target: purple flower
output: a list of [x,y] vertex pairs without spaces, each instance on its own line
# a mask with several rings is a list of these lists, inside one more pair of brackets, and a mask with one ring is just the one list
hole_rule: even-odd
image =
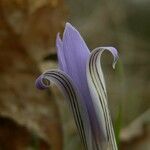
[[54,82],[60,89],[67,98],[67,101],[73,113],[76,124],[83,143],[86,150],[105,150],[109,149],[113,150],[117,150],[111,118],[109,112],[107,101],[107,95],[104,78],[101,67],[100,61],[102,52],[105,50],[107,50],[111,52],[114,58],[113,67],[114,69],[118,57],[117,50],[112,47],[100,47],[95,49],[90,53],[89,49],[79,33],[70,23],[66,23],[66,25],[62,40],[58,33],[56,43],[58,57],[59,69],[57,70],[49,70],[44,73],[36,80],[36,84],[37,88],[42,89],[48,88],[51,82]]

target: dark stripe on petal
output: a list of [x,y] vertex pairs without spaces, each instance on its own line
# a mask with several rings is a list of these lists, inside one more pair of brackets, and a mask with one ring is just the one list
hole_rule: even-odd
[[[114,57],[114,61],[113,68],[115,63],[118,57],[118,56],[115,49],[107,48],[101,47],[103,48],[98,48],[93,51],[90,57],[89,62],[87,68],[87,76],[90,90],[92,94],[94,90],[95,91],[97,96],[95,96],[95,98],[93,101],[94,104],[96,109],[98,108],[100,109],[99,112],[96,113],[100,113],[104,115],[104,119],[103,121],[103,117],[98,119],[100,124],[104,121],[105,122],[104,130],[105,130],[107,130],[103,132],[106,133],[108,145],[110,149],[117,150],[117,148],[114,133],[112,123],[110,116],[109,110],[107,102],[107,96],[103,74],[101,67],[100,60],[102,52],[106,49],[110,51],[113,55]],[[95,100],[98,99],[99,99],[100,103],[97,103],[99,102]],[[101,110],[101,108],[102,109],[102,113]],[[99,142],[101,142],[100,140]],[[98,105],[100,106],[97,106]],[[106,126],[106,129],[105,128]]]
[[[109,140],[111,143],[113,148],[115,149],[116,147],[116,143],[114,133],[111,119],[109,109],[107,102],[107,94],[106,96],[102,96],[103,101],[106,107],[105,107],[107,118],[108,125],[107,123],[108,129],[110,129],[109,132],[110,135]],[[113,51],[112,52],[112,48],[109,47],[107,48],[108,47],[104,48],[104,46],[95,61],[96,63],[94,64],[100,64],[101,55],[104,50],[108,50],[112,53],[114,57],[113,68],[115,67],[115,64],[118,58],[118,57],[117,53],[114,54],[114,49],[115,51],[116,53],[116,51],[113,47]],[[103,70],[97,70],[101,68],[97,67],[100,65],[95,65],[97,75],[96,73],[96,75],[99,79],[100,81],[100,73],[103,74],[102,71]],[[102,83],[105,84],[105,81]],[[101,91],[100,89],[99,91]]]
[[[97,57],[98,53],[93,53],[95,54],[91,55],[89,62],[89,70],[91,78],[95,88],[95,89],[98,94],[98,89],[96,88],[96,84],[94,79],[95,79],[94,75],[95,75],[93,68],[94,69],[93,65],[94,67],[95,63],[94,61],[95,57]],[[106,117],[105,108],[104,107],[106,106],[103,105],[103,101],[101,101],[101,99],[99,95],[98,96],[99,100],[101,104],[102,110],[103,111],[98,113],[103,113],[104,115],[105,122],[104,120],[103,123],[105,123],[104,127],[106,127],[106,130],[107,130],[107,126],[106,123],[107,125]],[[97,141],[96,142],[101,144],[103,142],[101,141],[100,141],[99,137],[95,137],[98,139],[96,139]],[[101,131],[99,131],[100,133],[98,134],[106,134],[102,132],[105,132],[102,130],[105,130],[105,129],[101,129]],[[100,123],[102,123],[102,121],[103,120],[99,120],[101,118],[98,118],[99,122]],[[108,140],[108,135],[105,136],[107,136],[107,142],[106,140],[107,143]],[[102,83],[100,79],[101,85]],[[105,141],[106,139],[102,139]],[[106,131],[106,132],[107,135],[107,131]],[[91,88],[93,88],[92,86]]]
[[67,82],[67,81],[63,79],[65,78],[60,75],[62,74],[57,74],[53,72],[50,73],[46,73],[45,76],[48,76],[46,75],[50,76],[56,80],[61,84],[62,88],[65,88],[65,90],[68,96],[69,101],[70,99],[70,104],[73,111],[73,116],[74,114],[76,125],[77,123],[77,128],[78,128],[82,139],[84,142],[85,145],[85,135],[83,125],[83,123],[81,119],[81,115],[79,109],[79,105],[78,105],[76,100],[77,98],[71,87]]
[[[91,144],[90,137],[89,139],[91,133],[90,132],[90,126],[88,117],[86,108],[85,107],[80,100],[80,98],[76,88],[73,84],[70,78],[63,72],[59,70],[50,70],[52,71],[48,71],[42,74],[40,78],[41,79],[40,84],[41,82],[43,87],[44,85],[43,79],[44,80],[48,80],[51,82],[53,82],[60,88],[63,93],[67,98],[69,104],[73,113],[74,118],[81,138],[84,146],[85,148],[85,150],[91,150]],[[47,87],[47,85],[44,86]]]

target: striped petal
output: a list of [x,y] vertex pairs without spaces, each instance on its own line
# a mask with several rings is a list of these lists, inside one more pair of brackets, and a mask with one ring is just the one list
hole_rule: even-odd
[[[97,49],[93,50],[90,56],[87,66],[87,78],[90,91],[92,97],[92,101],[96,112],[96,117],[97,115],[99,122],[100,127],[101,125],[102,130],[101,130],[105,136],[105,140],[103,140],[107,142],[103,143],[106,150],[107,149],[117,150],[117,148],[114,133],[111,119],[107,102],[107,96],[105,82],[102,70],[100,61],[101,59],[101,55],[105,49],[111,52],[114,57],[113,66],[114,69],[115,65],[115,64],[118,58],[117,50],[115,48],[111,47],[101,47],[99,48],[95,48]],[[101,140],[99,144],[98,142],[97,145],[101,144]],[[99,140],[95,141],[97,142]],[[101,149],[103,150],[105,148]]]
[[36,86],[40,89],[44,89],[49,87],[51,82],[54,82],[60,88],[63,93],[67,98],[67,101],[73,113],[76,124],[78,129],[85,148],[85,150],[117,150],[112,123],[107,102],[107,95],[105,83],[100,61],[102,52],[106,50],[110,51],[114,57],[113,68],[115,68],[115,64],[118,58],[117,50],[112,47],[104,47],[96,48],[91,54],[80,34],[71,24],[67,23],[65,29],[62,41],[60,38],[58,33],[56,43],[58,59],[59,67],[60,70],[54,70],[48,71],[44,73],[38,78],[36,82]]
[[73,113],[74,118],[81,138],[84,146],[86,150],[91,150],[92,148],[91,134],[90,125],[86,108],[84,104],[80,100],[80,96],[70,77],[65,73],[63,71],[57,70],[49,70],[51,71],[47,71],[40,76],[36,81],[36,87],[40,89],[44,89],[49,87],[51,82],[52,82],[58,86],[64,95],[67,99],[67,101]]
[[[103,132],[101,131],[101,127],[99,126],[98,121],[91,97],[89,90],[89,89],[86,76],[86,67],[90,54],[90,52],[85,43],[79,32],[71,25],[68,23],[67,22],[63,36],[62,42],[63,44],[63,50],[62,48],[65,58],[66,68],[65,73],[67,73],[70,77],[79,91],[81,96],[81,100],[85,105],[87,109],[90,122],[90,123],[92,134],[97,135],[98,139],[94,139],[96,138],[92,136],[91,139],[94,148],[92,149],[103,149],[101,148],[105,145],[101,143],[105,143]],[[97,145],[98,141],[100,141],[102,142],[98,144],[100,145]],[[94,141],[99,140],[96,142]]]

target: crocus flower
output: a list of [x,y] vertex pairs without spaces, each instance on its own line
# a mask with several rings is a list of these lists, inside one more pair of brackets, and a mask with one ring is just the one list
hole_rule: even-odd
[[113,64],[113,68],[115,68],[115,65],[118,58],[117,50],[112,47],[99,47],[90,52],[87,46],[79,33],[71,24],[67,23],[66,24],[62,40],[58,33],[56,43],[59,69],[46,71],[36,80],[36,84],[37,88],[42,89],[48,88],[52,82],[56,84],[60,89],[67,99],[67,101],[73,113],[74,119],[84,146],[85,150],[117,150],[117,148],[111,119],[107,102],[107,95],[105,83],[100,61],[102,52],[106,50],[110,51],[114,58]]

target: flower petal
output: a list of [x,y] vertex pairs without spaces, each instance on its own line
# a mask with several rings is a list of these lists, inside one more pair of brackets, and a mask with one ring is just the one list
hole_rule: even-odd
[[117,50],[115,48],[109,47],[99,47],[101,48],[97,48],[93,51],[92,52],[87,65],[87,75],[88,83],[90,90],[91,95],[95,110],[96,110],[96,114],[99,119],[99,125],[103,128],[102,132],[103,131],[107,141],[109,149],[117,150],[117,148],[114,133],[111,119],[107,102],[107,95],[106,91],[105,82],[102,71],[100,61],[102,52],[105,50],[107,50],[111,52],[113,54],[114,58],[113,67],[115,67],[115,64],[118,58]]
[[65,56],[64,55],[63,48],[63,44],[61,39],[60,38],[59,32],[57,35],[56,41],[57,55],[58,59],[59,69],[63,71],[67,70],[66,65]]
[[[67,67],[67,70],[64,71],[69,75],[80,92],[81,98],[87,109],[89,117],[92,133],[92,134],[96,134],[99,139],[97,140],[105,143],[105,141],[103,133],[101,132],[101,128],[98,124],[98,118],[97,118],[91,98],[87,81],[86,74],[86,65],[88,61],[90,54],[90,52],[81,36],[77,30],[68,23],[67,22],[63,37],[63,50]],[[95,144],[95,137],[92,137],[93,146],[97,148],[97,149],[101,149],[104,145],[105,144],[99,144],[98,146],[96,142]]]
[[74,82],[81,93],[86,92],[82,90],[85,89],[86,89],[87,84],[86,81],[87,83],[85,76],[86,78],[86,64],[90,54],[90,52],[84,41],[79,33],[71,24],[67,23],[66,22],[65,32],[64,30],[63,39],[63,52],[65,57],[66,67],[67,68],[65,71],[71,78]]
[[43,89],[44,88],[48,88],[51,82],[55,83],[60,89],[63,93],[67,99],[67,101],[73,113],[74,118],[82,140],[85,147],[85,149],[90,150],[92,149],[91,133],[91,129],[87,112],[85,105],[80,101],[80,97],[77,90],[69,76],[67,75],[63,72],[59,70],[51,70],[44,73],[38,78],[36,82],[37,88]]

